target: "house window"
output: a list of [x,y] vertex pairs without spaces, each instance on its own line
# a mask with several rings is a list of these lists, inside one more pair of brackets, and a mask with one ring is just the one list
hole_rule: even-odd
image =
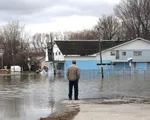
[[122,56],[126,56],[126,52],[122,52]]
[[57,52],[55,53],[56,55],[57,57]]
[[59,52],[59,55],[61,55],[61,52]]
[[134,56],[141,56],[142,55],[142,51],[135,51],[133,52]]
[[115,51],[111,51],[110,54],[111,56],[115,56]]

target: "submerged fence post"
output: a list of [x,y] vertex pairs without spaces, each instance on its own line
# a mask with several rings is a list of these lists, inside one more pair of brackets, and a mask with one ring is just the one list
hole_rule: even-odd
[[146,80],[146,72],[145,74],[146,71],[144,69],[144,80]]
[[99,36],[98,38],[99,42],[99,51],[100,57],[100,61],[101,67],[100,65],[101,69],[101,76],[103,80],[104,76],[104,75],[102,63],[102,49],[100,37],[100,33],[99,29],[101,28],[97,28]]

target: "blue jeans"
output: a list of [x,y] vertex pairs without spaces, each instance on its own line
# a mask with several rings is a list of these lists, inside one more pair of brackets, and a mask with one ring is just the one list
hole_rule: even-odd
[[72,100],[72,90],[74,85],[74,99],[78,99],[78,80],[75,81],[69,81],[69,95],[68,95],[70,100],[71,98]]

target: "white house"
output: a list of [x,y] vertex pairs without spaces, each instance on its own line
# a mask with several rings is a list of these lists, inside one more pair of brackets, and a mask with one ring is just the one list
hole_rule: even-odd
[[[130,68],[128,61],[129,57],[130,58],[134,59],[132,60],[131,69],[142,69],[147,70],[145,69],[150,69],[150,41],[141,38],[137,38],[137,39],[132,40],[121,44],[105,50],[103,51],[102,52],[103,60],[110,60],[114,63],[116,63],[116,66],[115,64],[114,69],[119,69],[123,68],[126,69]],[[97,54],[97,59],[99,59],[99,54]]]

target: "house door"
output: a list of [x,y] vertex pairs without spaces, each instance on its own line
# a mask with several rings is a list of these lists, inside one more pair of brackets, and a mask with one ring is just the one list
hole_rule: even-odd
[[117,49],[116,54],[116,59],[119,59],[119,51]]

